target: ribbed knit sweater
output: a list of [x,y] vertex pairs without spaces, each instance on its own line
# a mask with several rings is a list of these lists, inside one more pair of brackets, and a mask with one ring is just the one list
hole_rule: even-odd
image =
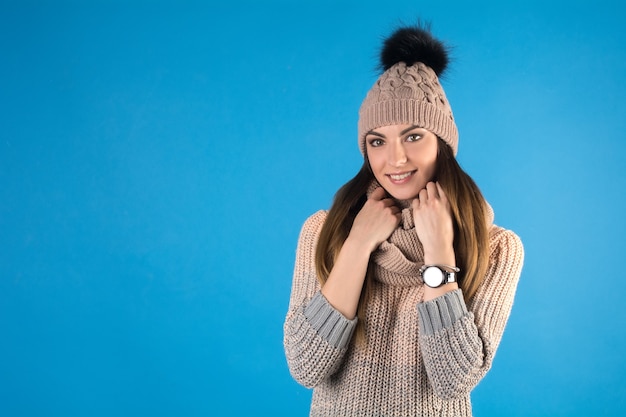
[[423,302],[423,283],[417,271],[423,264],[423,250],[415,232],[411,209],[404,208],[399,228],[371,256],[375,270],[365,323],[367,344],[359,344],[352,340],[357,318],[349,320],[331,306],[321,293],[315,270],[315,250],[320,231],[327,215],[327,211],[319,211],[306,220],[299,237],[290,302],[284,326],[284,346],[290,373],[301,385],[314,388],[310,416],[472,416],[470,392],[490,368],[510,313],[523,262],[523,247],[519,238],[512,232],[491,224],[490,230],[489,268],[484,281],[468,305],[464,302],[462,290],[455,290],[428,302]]

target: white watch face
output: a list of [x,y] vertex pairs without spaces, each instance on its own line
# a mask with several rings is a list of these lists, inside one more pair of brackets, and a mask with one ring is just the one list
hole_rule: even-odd
[[436,267],[428,267],[423,273],[422,277],[426,285],[430,287],[438,287],[442,284],[444,280],[444,276],[443,271]]

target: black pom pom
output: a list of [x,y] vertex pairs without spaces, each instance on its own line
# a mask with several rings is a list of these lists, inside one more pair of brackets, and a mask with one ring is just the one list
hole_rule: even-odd
[[394,65],[399,62],[404,62],[410,66],[420,61],[434,70],[435,74],[439,77],[443,74],[449,62],[448,53],[448,48],[440,41],[434,38],[430,32],[430,27],[419,24],[415,26],[403,27],[397,30],[389,37],[384,42],[380,57],[382,70],[385,71]]

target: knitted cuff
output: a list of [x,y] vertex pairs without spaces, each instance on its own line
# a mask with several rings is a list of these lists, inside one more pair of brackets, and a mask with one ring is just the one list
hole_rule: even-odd
[[356,317],[351,321],[346,318],[329,304],[325,297],[318,291],[304,308],[304,314],[307,320],[320,336],[327,340],[332,346],[342,349],[348,345],[358,320]]
[[432,300],[418,304],[418,308],[420,327],[424,335],[431,335],[442,329],[450,327],[459,319],[468,313],[461,289],[456,289]]

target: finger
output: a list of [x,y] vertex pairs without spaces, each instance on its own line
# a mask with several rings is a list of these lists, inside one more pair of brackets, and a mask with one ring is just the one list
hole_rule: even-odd
[[418,195],[418,199],[420,200],[420,204],[425,202],[427,201],[429,197],[428,190],[425,188],[421,190]]
[[426,189],[427,189],[429,198],[438,198],[439,196],[437,185],[433,182],[429,182],[428,184],[427,182]]
[[447,196],[443,188],[438,181],[437,183],[436,181],[436,186],[440,197],[444,200],[447,200]]

